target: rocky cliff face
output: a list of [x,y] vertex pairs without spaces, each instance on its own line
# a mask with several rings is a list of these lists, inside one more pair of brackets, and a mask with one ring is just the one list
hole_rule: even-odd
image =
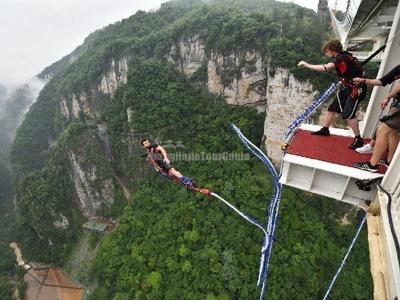
[[[260,53],[256,51],[250,51],[224,54],[213,51],[207,53],[205,43],[198,34],[188,38],[183,38],[171,46],[165,58],[189,77],[194,76],[201,71],[205,74],[199,74],[205,78],[205,84],[211,93],[223,95],[228,103],[234,105],[242,105],[256,108],[258,112],[266,112],[266,118],[264,128],[264,139],[267,152],[274,161],[279,161],[281,157],[280,145],[283,139],[287,127],[291,122],[316,97],[312,85],[307,82],[301,82],[296,79],[285,69],[278,68],[272,77],[268,73],[269,63],[264,61]],[[68,99],[64,98],[60,101],[60,112],[67,120],[78,119],[82,116],[86,119],[96,119],[99,115],[99,111],[102,101],[109,101],[113,96],[119,84],[126,83],[127,79],[129,56],[118,59],[112,59],[107,70],[103,74],[97,83],[89,90],[82,92],[78,95],[74,94]]]
[[72,172],[71,173],[71,178],[74,183],[75,191],[79,201],[79,208],[84,216],[89,217],[95,217],[98,209],[102,207],[102,205],[111,206],[114,201],[114,187],[111,178],[98,182],[98,173],[96,165],[88,166],[84,167],[81,161],[81,157],[72,151],[68,151],[68,155],[71,165]]
[[285,69],[278,68],[273,76],[268,75],[268,62],[263,61],[260,53],[256,51],[248,51],[244,53],[233,53],[225,55],[213,51],[206,56],[204,42],[196,35],[190,38],[181,40],[171,47],[167,59],[176,65],[179,70],[190,76],[201,70],[201,66],[206,66],[206,84],[210,92],[223,95],[229,104],[255,107],[257,111],[266,113],[264,129],[264,139],[266,148],[269,155],[276,162],[280,160],[282,155],[280,148],[287,128],[294,118],[302,112],[306,106],[312,102],[316,95],[311,84],[307,82],[301,82],[296,79]]
[[[231,54],[228,56],[212,52],[207,65],[207,72],[208,80],[207,85],[210,92],[223,95],[228,103],[234,105],[242,105],[254,107],[260,112],[264,111],[266,102],[266,91],[265,89],[268,78],[265,74],[260,54],[256,52],[250,52],[235,54]],[[242,63],[240,60],[244,60]]]
[[201,67],[204,62],[206,56],[205,52],[205,48],[204,44],[199,35],[196,35],[192,37],[187,39],[181,39],[177,44],[173,44],[167,57],[168,61],[175,64],[179,70],[183,72],[188,76],[192,75]]
[[264,125],[264,142],[269,156],[275,161],[280,161],[282,156],[281,145],[286,133],[287,128],[296,117],[303,112],[306,107],[315,99],[317,92],[314,91],[312,85],[307,82],[301,82],[294,78],[286,69],[278,68],[273,77],[269,77],[266,86],[266,97],[267,101],[265,107],[266,117]]
[[116,61],[116,60],[112,59],[110,68],[107,72],[103,74],[100,84],[98,86],[98,91],[104,94],[110,95],[112,98],[120,82],[125,83],[127,82],[128,62],[128,58],[124,57]]
[[80,91],[78,95],[74,93],[68,98],[65,97],[60,100],[59,104],[59,108],[62,116],[67,120],[79,119],[80,117],[84,117],[86,119],[97,119],[100,115],[99,111],[102,105],[105,101],[111,100],[119,84],[126,83],[128,70],[128,57],[124,57],[120,59],[112,59],[107,70],[102,75],[99,81],[93,84],[92,87],[84,91]]
[[[71,181],[76,197],[76,202],[79,209],[86,218],[96,217],[100,208],[109,207],[113,204],[115,189],[112,177],[104,176],[95,161],[88,161],[87,157],[94,150],[87,147],[78,151],[70,150],[67,153],[69,161],[69,169]],[[112,99],[117,88],[121,84],[126,83],[128,70],[128,57],[118,59],[111,59],[107,69],[96,82],[92,83],[90,87],[67,96],[60,98],[58,109],[61,115],[66,121],[81,120],[97,120],[100,116],[100,110],[103,104]],[[65,226],[62,220],[56,224],[59,227]],[[89,144],[88,140],[85,144]],[[91,142],[93,146],[94,141]]]
[[[312,85],[307,82],[301,82],[296,79],[285,69],[277,68],[273,76],[269,75],[268,62],[263,61],[261,54],[256,51],[252,51],[224,54],[213,51],[207,54],[205,45],[198,34],[190,38],[180,40],[172,46],[165,58],[189,77],[194,76],[199,72],[203,72],[204,82],[210,92],[223,95],[228,103],[234,105],[242,105],[256,108],[258,112],[264,112],[266,115],[264,127],[264,142],[269,156],[277,162],[281,159],[282,153],[280,147],[283,140],[287,127],[292,121],[316,97]],[[97,83],[93,84],[91,89],[79,92],[61,100],[59,108],[62,115],[68,120],[78,119],[82,117],[86,119],[96,119],[99,115],[99,111],[102,101],[110,101],[119,85],[127,82],[128,64],[129,57],[118,59],[112,59],[107,70],[103,74]],[[70,151],[68,155],[72,168],[71,175],[76,193],[79,199],[79,207],[85,216],[90,217],[95,215],[100,206],[104,204],[108,205],[112,204],[114,189],[111,181],[105,181],[103,187],[95,187],[96,175],[96,167],[83,169],[79,162],[79,156]],[[127,111],[128,119],[131,119],[132,111]]]

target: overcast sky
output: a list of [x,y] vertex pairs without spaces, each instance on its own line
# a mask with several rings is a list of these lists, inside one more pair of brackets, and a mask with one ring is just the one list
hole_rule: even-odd
[[[147,10],[157,8],[167,0],[0,0],[0,35],[1,39],[0,54],[0,83],[8,85],[21,83],[39,73],[42,69],[66,55],[82,43],[85,37],[92,32],[109,24],[130,16],[138,10]],[[285,2],[293,2],[315,10],[319,0],[289,0]],[[330,0],[330,5],[334,6],[335,0]]]

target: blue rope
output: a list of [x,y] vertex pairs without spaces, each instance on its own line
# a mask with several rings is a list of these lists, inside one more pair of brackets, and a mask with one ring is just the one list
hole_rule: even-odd
[[309,118],[312,113],[330,97],[339,86],[342,83],[339,81],[336,82],[331,84],[330,86],[325,92],[318,96],[318,98],[300,115],[296,118],[288,128],[287,131],[285,138],[285,142],[288,144],[290,141],[293,135],[295,130],[308,118]]
[[279,208],[280,198],[282,186],[279,182],[279,176],[274,166],[268,157],[256,146],[243,135],[238,127],[231,123],[231,128],[235,131],[243,145],[255,156],[261,160],[267,167],[272,175],[273,181],[273,196],[267,211],[267,218],[268,222],[267,229],[267,233],[265,236],[263,246],[261,250],[261,254],[259,275],[257,283],[257,287],[261,288],[260,300],[264,298],[266,290],[266,284],[269,267],[269,263],[272,250],[273,239],[276,226]]
[[348,250],[345,256],[342,261],[342,262],[333,278],[323,299],[324,300],[326,300],[335,282],[345,263],[357,239],[366,220],[367,215],[365,214],[359,226],[355,236],[352,241]]

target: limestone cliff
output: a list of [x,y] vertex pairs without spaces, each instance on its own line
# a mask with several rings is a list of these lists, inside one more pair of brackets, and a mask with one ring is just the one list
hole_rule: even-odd
[[[186,38],[181,38],[170,47],[169,52],[165,55],[166,59],[189,77],[200,77],[204,79],[200,83],[206,86],[210,92],[224,96],[228,104],[248,106],[256,108],[258,112],[265,112],[266,116],[264,127],[264,140],[267,151],[273,160],[279,161],[281,156],[280,144],[283,139],[287,127],[294,118],[314,99],[315,95],[312,85],[308,82],[302,82],[298,80],[285,69],[278,68],[272,76],[269,71],[269,61],[264,61],[260,51],[241,51],[224,54],[214,51],[207,50],[204,42],[199,34]],[[66,120],[81,119],[97,119],[100,115],[100,107],[112,98],[119,84],[126,83],[127,79],[129,55],[118,59],[114,57],[110,59],[105,70],[99,78],[92,86],[59,100],[59,111]]]
[[197,72],[201,71],[202,66],[206,66],[206,85],[209,91],[215,94],[223,95],[228,104],[255,107],[258,112],[265,112],[266,116],[264,127],[264,136],[265,146],[270,157],[275,161],[279,161],[282,154],[280,146],[287,128],[293,119],[303,111],[306,106],[312,102],[316,95],[312,85],[308,82],[302,82],[296,79],[287,69],[277,68],[271,77],[268,62],[263,61],[261,53],[252,51],[224,54],[212,51],[207,56],[204,43],[198,35],[194,35],[193,37],[182,39],[171,47],[166,58],[188,76],[192,76]]
[[[315,98],[316,94],[311,83],[298,81],[287,69],[277,68],[271,77],[269,70],[269,62],[263,60],[261,53],[255,51],[249,51],[225,54],[214,51],[207,53],[205,44],[198,33],[190,38],[182,38],[171,46],[169,52],[165,55],[166,59],[189,77],[195,77],[200,72],[205,73],[199,75],[205,78],[204,84],[210,92],[224,96],[228,104],[248,106],[256,108],[258,112],[265,112],[266,116],[264,127],[264,139],[267,152],[274,161],[279,161],[281,157],[280,145],[283,139],[287,126]],[[120,59],[111,59],[106,70],[92,88],[78,94],[73,94],[68,98],[60,99],[60,112],[67,120],[78,119],[82,116],[86,119],[95,119],[99,117],[99,109],[104,101],[109,101],[113,96],[119,84],[126,83],[127,79],[129,57],[124,57]]]
[[62,97],[59,102],[59,110],[64,118],[69,121],[75,119],[97,119],[100,115],[100,109],[104,103],[112,98],[119,84],[126,83],[128,70],[128,57],[122,57],[124,58],[116,59],[112,58],[109,63],[107,69],[104,71],[99,79],[84,90],[80,90],[66,97]]
[[179,70],[183,72],[188,76],[192,75],[201,67],[204,62],[206,56],[205,51],[205,46],[199,35],[196,35],[192,37],[187,39],[181,39],[177,44],[173,44],[167,57],[168,61],[175,64]]
[[[285,69],[270,71],[270,61],[266,58],[276,45],[285,49],[291,35],[282,34],[281,20],[288,20],[277,5],[273,11],[274,2],[269,3],[248,2],[240,13],[241,2],[234,5],[229,1],[216,1],[208,8],[209,1],[178,0],[164,4],[158,11],[138,12],[133,16],[106,27],[89,36],[87,40],[73,52],[47,68],[39,76],[44,79],[49,80],[28,112],[14,142],[12,153],[11,166],[17,182],[22,185],[17,202],[25,205],[23,218],[29,233],[25,249],[36,243],[37,233],[47,241],[47,236],[56,246],[49,250],[58,259],[70,233],[78,233],[84,219],[99,215],[106,216],[119,216],[127,200],[143,178],[148,179],[150,174],[146,174],[147,163],[140,157],[139,142],[142,134],[157,134],[169,136],[176,134],[167,122],[159,122],[157,131],[140,125],[138,112],[143,105],[145,109],[139,113],[146,116],[146,105],[154,100],[163,100],[144,123],[154,127],[151,118],[159,120],[169,112],[167,121],[176,123],[181,118],[188,118],[204,110],[204,105],[184,116],[187,107],[199,100],[197,96],[189,99],[184,111],[176,109],[173,105],[181,103],[173,95],[181,95],[180,83],[187,84],[187,90],[202,86],[214,94],[224,96],[228,104],[253,107],[262,114],[257,115],[250,109],[230,109],[221,121],[221,127],[237,112],[243,112],[249,121],[257,121],[253,127],[258,133],[252,136],[257,144],[265,143],[269,154],[276,160],[280,159],[279,143],[288,124],[313,97],[312,86],[298,81]],[[300,34],[302,38],[310,31],[307,24],[312,23],[313,13],[304,12],[300,18],[307,19]],[[95,135],[96,126],[99,135],[102,123],[110,128],[110,141]],[[160,58],[171,63],[190,79],[191,85],[171,65],[159,64]],[[285,37],[285,43],[268,44],[269,39],[278,39]],[[166,100],[171,100],[169,110],[163,110]],[[207,94],[195,89],[200,96],[209,98]],[[196,126],[191,134],[195,135],[200,126]],[[193,140],[194,145],[203,145],[200,141]],[[141,89],[144,83],[154,84]],[[176,87],[172,82],[179,76]],[[259,122],[265,116],[265,125]],[[199,125],[208,122],[199,119]],[[222,138],[230,133],[220,133]],[[44,219],[42,212],[48,213]],[[44,250],[49,245],[41,245]],[[130,86],[123,86],[128,81]]]
[[[101,134],[97,140],[85,129],[84,134],[81,138],[86,142],[74,149],[64,150],[66,154],[68,162],[68,170],[70,179],[69,183],[74,192],[74,203],[85,217],[89,218],[98,216],[102,209],[111,207],[114,202],[116,189],[111,172],[111,167],[109,164],[111,153],[110,145],[104,149],[100,149]],[[86,124],[91,125],[99,120],[102,106],[112,99],[119,85],[127,82],[128,64],[129,57],[115,58],[111,57],[105,67],[101,75],[93,82],[80,89],[78,88],[73,92],[67,95],[62,95],[57,102],[57,110],[59,117],[67,124],[75,120],[86,121]],[[62,228],[66,223],[62,217],[55,225]],[[80,132],[75,137],[71,134],[72,140],[79,139]],[[62,148],[59,143],[55,143],[55,147]],[[97,157],[92,157],[93,152],[97,153]],[[107,163],[103,164],[103,157]],[[123,184],[119,184],[124,188]]]
[[100,181],[99,178],[98,169],[96,165],[87,166],[85,167],[81,157],[72,151],[68,151],[68,157],[70,161],[71,169],[71,179],[73,182],[79,208],[83,215],[87,217],[92,217],[96,216],[98,209],[105,205],[107,207],[111,206],[114,201],[114,187],[111,177]]
[[[190,78],[196,77],[201,78],[200,83],[207,87],[211,93],[222,95],[229,104],[253,107],[259,112],[265,113],[264,133],[263,142],[270,157],[276,162],[280,160],[282,154],[280,148],[287,127],[290,123],[315,97],[315,93],[311,84],[307,82],[300,82],[290,74],[287,69],[277,68],[272,75],[269,71],[269,61],[264,61],[260,51],[240,51],[222,54],[217,51],[207,50],[206,46],[199,33],[187,38],[182,38],[170,46],[169,52],[165,54],[165,59],[173,64]],[[119,85],[127,83],[128,63],[132,57],[124,56],[119,58],[113,57],[109,58],[102,73],[98,78],[83,89],[78,89],[69,95],[61,97],[58,102],[58,110],[62,118],[67,122],[74,120],[98,120],[101,108],[107,101],[111,101]],[[81,161],[85,154],[80,154],[69,150],[68,157],[70,164],[70,175],[72,180],[79,209],[87,217],[95,216],[99,208],[105,205],[107,207],[113,203],[114,187],[112,179],[103,180],[100,187],[97,181],[96,164],[84,167]],[[132,111],[127,110],[129,120],[132,116]]]

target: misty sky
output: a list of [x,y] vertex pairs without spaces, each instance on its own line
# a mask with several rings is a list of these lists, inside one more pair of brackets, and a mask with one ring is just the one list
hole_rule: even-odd
[[[0,83],[8,85],[22,83],[37,74],[47,66],[66,55],[82,43],[85,37],[95,30],[134,14],[138,10],[147,10],[157,8],[167,0],[1,0],[0,7],[0,35],[1,39],[0,56]],[[318,0],[289,0],[285,2],[293,2],[316,10]],[[329,0],[330,5],[334,6],[335,0]]]

